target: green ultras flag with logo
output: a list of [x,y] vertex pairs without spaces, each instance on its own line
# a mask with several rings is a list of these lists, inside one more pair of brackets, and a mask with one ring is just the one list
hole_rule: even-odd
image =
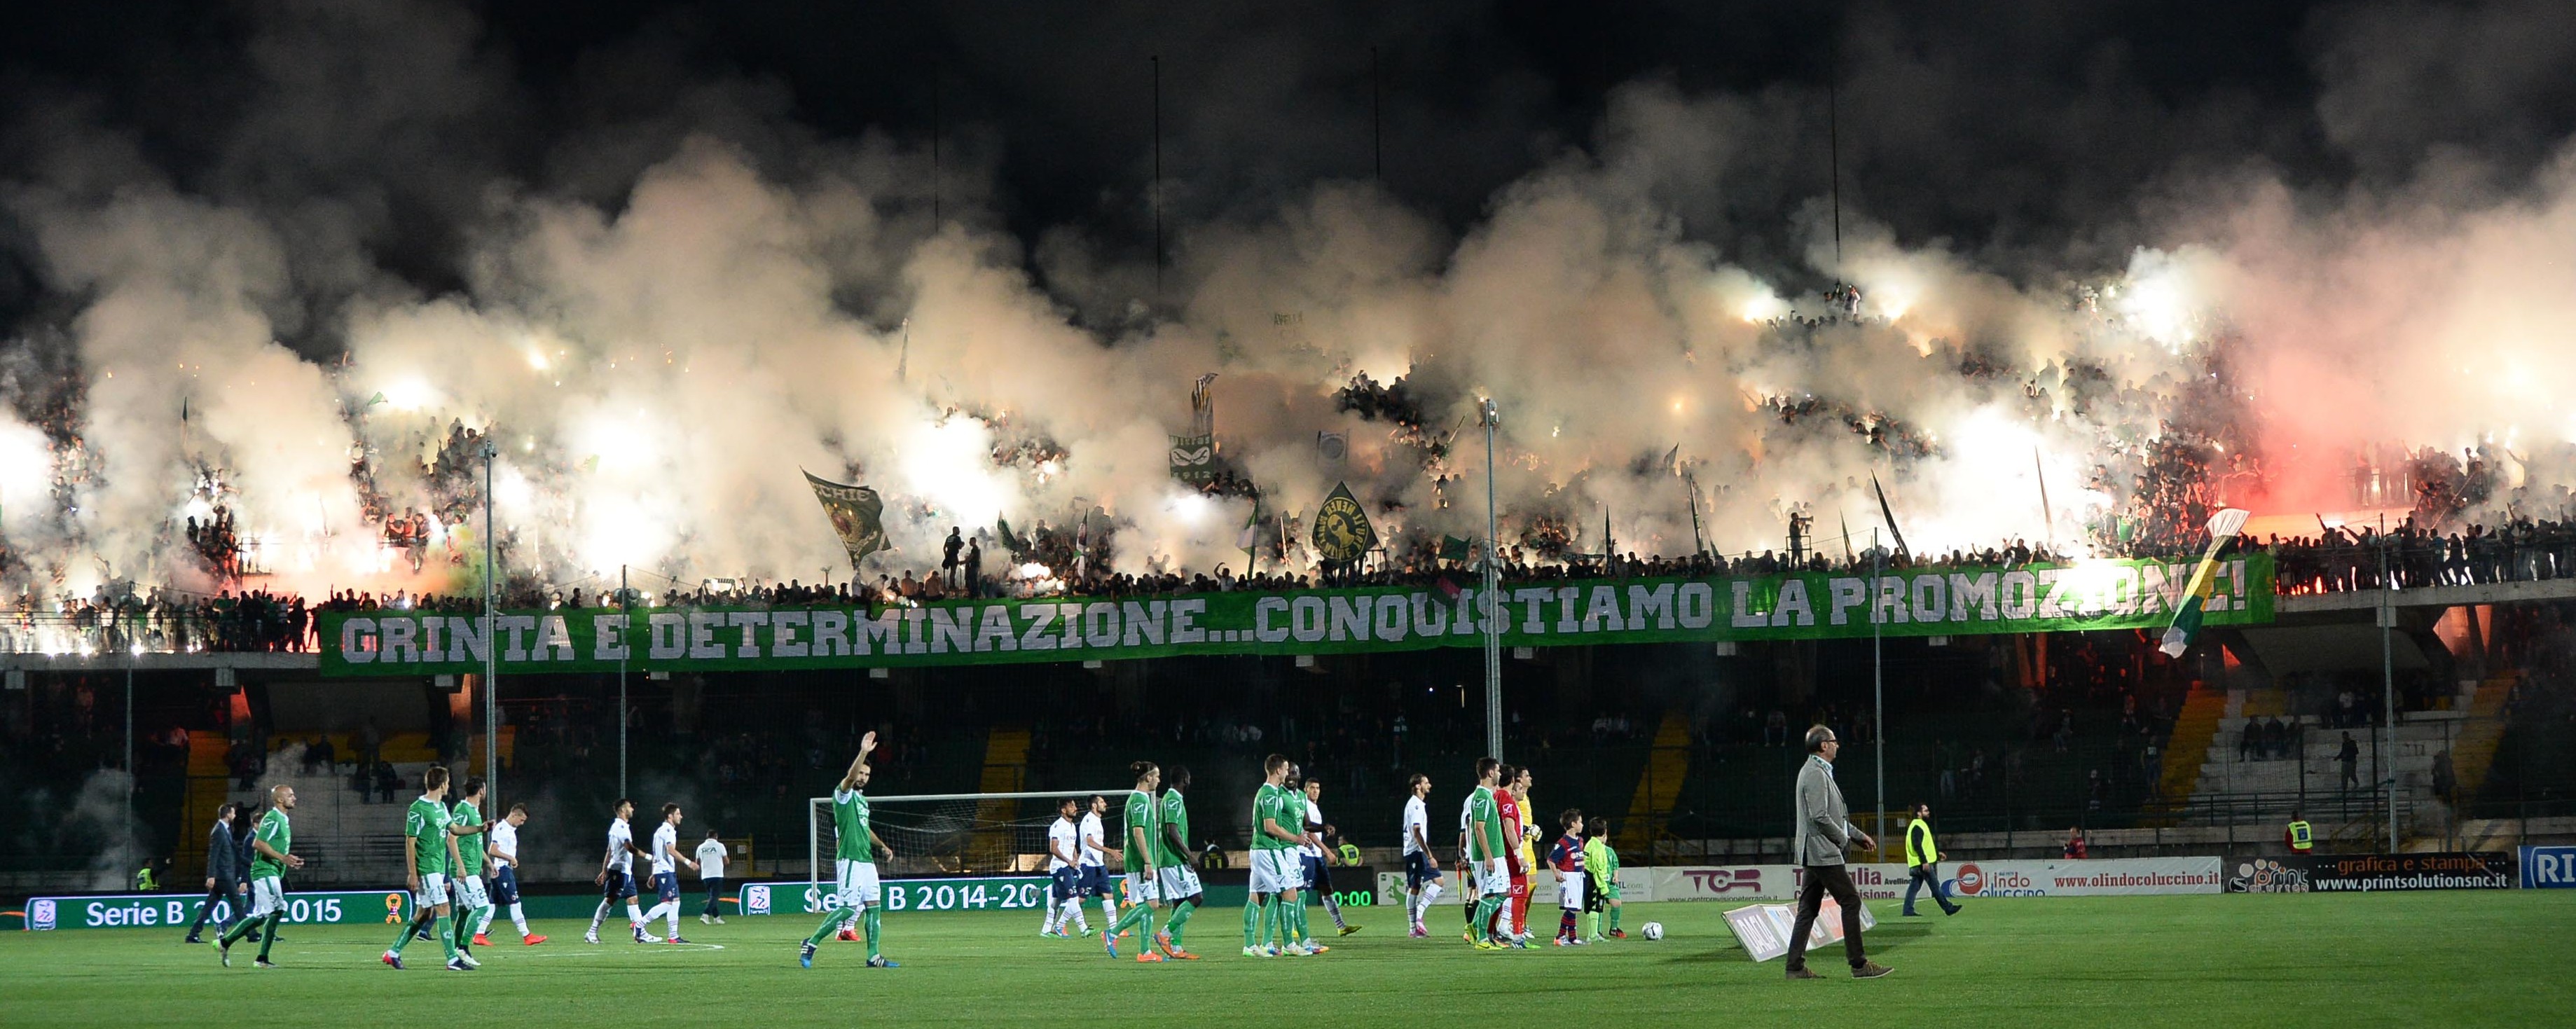
[[1377,543],[1375,531],[1364,509],[1344,484],[1339,483],[1319,508],[1313,527],[1312,542],[1319,556],[1324,560],[1344,563],[1356,561]]
[[2269,555],[2252,553],[2220,561],[2197,583],[2189,562],[2094,560],[2062,565],[1894,570],[1878,576],[1811,573],[1749,577],[1612,579],[1511,583],[1489,599],[1479,588],[1437,585],[1207,593],[1120,599],[1065,597],[941,601],[917,606],[730,607],[511,611],[488,624],[483,617],[393,610],[325,612],[321,618],[325,677],[474,673],[494,649],[504,675],[614,671],[621,666],[673,671],[779,670],[1139,659],[1176,656],[1334,654],[1480,647],[1489,620],[1514,647],[1819,639],[2159,628],[2188,602],[2204,624],[2262,624],[2273,620],[2273,571]]
[[864,557],[888,546],[881,522],[882,500],[874,489],[864,486],[839,484],[804,473],[806,479],[824,510],[836,535],[844,545],[853,568],[857,568]]

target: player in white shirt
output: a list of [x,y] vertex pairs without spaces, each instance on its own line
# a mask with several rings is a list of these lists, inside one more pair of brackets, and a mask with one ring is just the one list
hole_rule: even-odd
[[529,933],[516,879],[519,850],[517,829],[528,820],[524,804],[513,804],[505,818],[494,823],[486,846],[493,867],[492,898],[494,904],[485,908],[475,932],[475,943],[479,946],[490,946],[484,935],[496,910],[506,909],[525,945],[536,945],[547,941],[546,935]]
[[1079,880],[1080,852],[1082,847],[1079,817],[1084,803],[1080,799],[1068,797],[1060,802],[1058,819],[1048,828],[1048,872],[1052,880],[1047,892],[1047,911],[1040,935],[1058,938],[1071,938],[1062,929],[1068,917],[1075,921],[1082,936],[1087,937],[1090,929],[1084,916]]
[[1311,891],[1322,900],[1340,935],[1347,937],[1361,928],[1347,923],[1334,896],[1329,869],[1333,856],[1326,847],[1323,840],[1326,825],[1318,802],[1322,791],[1322,783],[1310,775],[1304,781],[1305,830],[1308,838],[1300,847]]
[[1432,786],[1426,774],[1416,773],[1410,779],[1410,794],[1404,806],[1401,831],[1407,890],[1407,913],[1410,937],[1427,938],[1428,932],[1423,923],[1424,915],[1442,889],[1442,875],[1427,838],[1427,796]]
[[1103,817],[1109,804],[1105,796],[1095,794],[1090,798],[1089,809],[1079,822],[1079,841],[1078,886],[1082,898],[1097,897],[1104,913],[1104,925],[1115,925],[1119,918],[1117,894],[1111,890],[1105,867],[1106,851]]
[[601,886],[603,898],[585,935],[585,943],[599,944],[598,928],[616,902],[623,900],[635,943],[657,942],[645,930],[646,919],[637,903],[637,892],[631,876],[632,859],[639,854],[648,858],[652,855],[636,844],[628,821],[634,810],[633,801],[622,798],[615,803],[612,822],[607,832],[607,849],[601,870],[595,881]]
[[702,885],[706,890],[706,898],[700,916],[702,924],[724,924],[720,911],[723,890],[726,884],[725,867],[728,849],[715,829],[710,828],[694,852]]
[[662,818],[653,835],[650,855],[653,885],[656,891],[657,904],[643,915],[647,926],[657,917],[666,918],[669,931],[667,942],[677,944],[689,942],[680,937],[678,926],[679,912],[682,906],[676,866],[685,865],[695,871],[697,863],[677,851],[678,827],[683,819],[682,809],[675,803],[667,803],[661,807]]

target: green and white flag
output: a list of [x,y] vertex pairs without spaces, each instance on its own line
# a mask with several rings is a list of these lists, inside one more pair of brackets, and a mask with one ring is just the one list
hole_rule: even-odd
[[2208,528],[2212,537],[2209,547],[2193,573],[2172,621],[2161,638],[2160,649],[2170,657],[2179,658],[2189,649],[2201,626],[2204,608],[2212,593],[2216,581],[2219,553],[2242,529],[2249,516],[2246,510],[2229,508],[2222,510],[2209,521]]
[[874,489],[864,486],[839,484],[804,473],[819,502],[824,509],[837,536],[844,544],[853,568],[857,568],[864,556],[889,547],[881,523],[882,500]]

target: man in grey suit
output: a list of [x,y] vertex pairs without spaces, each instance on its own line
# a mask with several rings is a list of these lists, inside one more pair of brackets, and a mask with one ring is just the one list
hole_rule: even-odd
[[1840,748],[1834,731],[1819,724],[1808,731],[1804,740],[1810,755],[1798,774],[1795,793],[1797,824],[1792,828],[1796,857],[1804,873],[1786,960],[1786,976],[1792,980],[1819,978],[1805,966],[1805,952],[1824,895],[1830,892],[1840,907],[1847,959],[1855,978],[1877,978],[1892,971],[1865,958],[1860,917],[1861,900],[1846,870],[1843,851],[1848,847],[1875,848],[1875,841],[1849,823],[1847,806],[1834,779],[1832,764]]
[[[204,942],[201,937],[202,928],[216,909],[217,902],[234,902],[236,882],[247,868],[239,864],[237,848],[232,830],[239,806],[226,801],[219,807],[218,816],[209,833],[206,863],[206,897],[184,941],[191,944]],[[232,918],[218,920],[217,927],[219,933],[244,913],[236,903],[232,910]]]

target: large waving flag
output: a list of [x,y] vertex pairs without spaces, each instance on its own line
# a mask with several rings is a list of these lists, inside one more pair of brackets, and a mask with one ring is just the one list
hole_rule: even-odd
[[2195,570],[2171,624],[2162,636],[2160,649],[2169,656],[2178,658],[2186,652],[2196,637],[2202,623],[2203,609],[2213,590],[2220,551],[2241,531],[2249,516],[2246,510],[2230,508],[2218,512],[2207,525],[2212,538],[2208,548]]
[[857,569],[862,559],[869,554],[890,548],[881,524],[882,501],[877,491],[867,486],[840,484],[804,473],[819,502],[826,512],[836,535],[844,544],[853,568]]

